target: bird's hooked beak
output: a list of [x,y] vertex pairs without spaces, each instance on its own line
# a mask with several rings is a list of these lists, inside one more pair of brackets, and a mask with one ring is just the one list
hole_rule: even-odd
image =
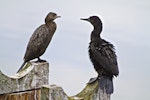
[[84,19],[86,18],[82,18],[79,20],[82,20],[90,22],[90,19],[88,18]]
[[57,18],[61,18],[61,16],[56,16],[55,20]]

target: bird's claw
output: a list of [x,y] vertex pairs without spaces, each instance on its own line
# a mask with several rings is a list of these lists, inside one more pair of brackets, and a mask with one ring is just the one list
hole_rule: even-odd
[[46,62],[46,60],[43,60],[39,58],[38,59],[36,62]]
[[95,78],[90,78],[89,82],[86,84],[91,84],[97,81],[97,77],[93,77]]

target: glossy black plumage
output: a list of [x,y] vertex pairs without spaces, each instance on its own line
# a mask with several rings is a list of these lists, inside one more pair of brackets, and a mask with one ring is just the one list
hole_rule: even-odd
[[26,51],[24,57],[24,62],[18,71],[19,72],[25,64],[27,62],[33,59],[38,58],[38,61],[43,61],[45,60],[41,60],[40,57],[42,55],[43,55],[46,50],[46,49],[48,46],[55,32],[56,28],[57,27],[55,22],[53,21],[57,18],[61,16],[56,16],[58,15],[52,12],[51,12],[46,16],[45,20],[45,24],[42,25],[37,28],[32,35],[27,46]]
[[114,48],[113,44],[112,44],[101,38],[100,34],[102,31],[102,23],[99,17],[95,16],[92,16],[87,19],[81,19],[89,22],[93,25],[94,29],[91,34],[91,40],[89,46],[89,55],[90,59],[93,64],[94,67],[98,74],[98,78],[97,76],[96,80],[97,78],[101,89],[105,89],[107,91],[105,92],[109,94],[113,93],[113,81],[112,83],[113,76],[117,76],[119,73],[117,61],[117,59]]

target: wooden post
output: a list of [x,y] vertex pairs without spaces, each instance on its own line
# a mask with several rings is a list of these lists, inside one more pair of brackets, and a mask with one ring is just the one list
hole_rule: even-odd
[[110,95],[106,94],[106,92],[100,89],[98,85],[98,82],[96,82],[92,84],[87,84],[87,85],[81,92],[74,96],[67,96],[67,95],[60,86],[54,85],[49,85],[48,81],[49,79],[49,64],[46,62],[42,63],[38,63],[30,62],[31,63],[27,63],[23,69],[18,73],[13,76],[8,76],[4,75],[0,70],[0,100],[110,100]]
[[81,100],[110,100],[110,94],[106,94],[105,90],[100,89],[98,85],[98,84],[97,80],[95,83],[91,84],[87,84],[87,86],[79,93],[74,97],[78,98],[77,97],[81,98]]
[[40,91],[40,87],[41,89],[42,85],[49,84],[48,82],[49,76],[49,64],[47,62],[41,63],[35,63],[31,62],[33,63],[27,63],[24,68],[23,70],[22,70],[18,73],[13,76],[8,76],[4,75],[0,70],[0,100],[40,100],[40,94],[39,96]]

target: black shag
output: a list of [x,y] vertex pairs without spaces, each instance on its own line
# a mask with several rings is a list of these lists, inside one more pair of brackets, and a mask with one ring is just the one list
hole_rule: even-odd
[[117,56],[116,56],[113,44],[101,38],[100,33],[101,35],[102,29],[102,22],[99,17],[95,16],[92,16],[86,19],[81,19],[89,22],[93,25],[94,29],[91,34],[91,40],[89,46],[89,55],[90,59],[93,64],[94,67],[98,74],[98,77],[96,78],[94,78],[88,83],[92,83],[98,80],[99,85],[101,89],[106,90],[106,93],[109,94],[113,93],[113,76],[118,76],[119,73],[117,61]]
[[55,19],[61,17],[56,15],[58,14],[51,12],[49,13],[48,14],[45,19],[45,24],[42,25],[37,28],[32,35],[28,43],[24,57],[24,62],[18,71],[18,72],[24,67],[25,63],[36,58],[38,58],[38,62],[44,61],[46,60],[42,60],[41,61],[40,56],[43,55],[51,40],[55,32],[56,28],[57,27],[55,22],[54,21]]

